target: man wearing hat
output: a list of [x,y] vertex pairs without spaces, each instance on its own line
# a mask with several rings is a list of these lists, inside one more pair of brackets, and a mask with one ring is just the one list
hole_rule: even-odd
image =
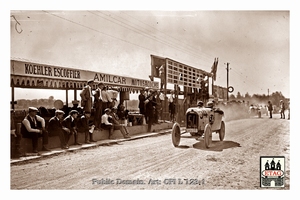
[[73,100],[72,103],[73,105],[70,110],[77,110],[79,112],[79,116],[81,114],[83,114],[83,112],[81,108],[80,106],[79,108],[79,103],[81,103],[77,100]]
[[94,122],[96,129],[100,128],[101,119],[103,107],[103,105],[102,90],[103,90],[105,86],[103,82],[101,82],[98,84],[98,88],[95,90],[94,99],[94,108],[96,109],[95,112]]
[[90,131],[89,121],[91,114],[90,112],[86,111],[85,111],[83,116],[81,116],[81,118],[79,120],[77,125],[78,129],[79,132],[83,132],[85,135],[85,142],[86,144],[90,144],[91,142],[95,142],[97,141],[93,140],[93,133],[88,131]]
[[149,91],[149,95],[146,97],[145,104],[145,108],[146,118],[148,119],[146,119],[148,126],[147,132],[151,132],[151,128],[153,123],[154,123],[154,116],[155,108],[157,104],[156,103],[155,96],[154,98],[155,93],[154,90],[150,89]]
[[50,135],[54,135],[58,134],[60,141],[62,150],[63,149],[67,149],[69,148],[66,142],[65,135],[64,136],[64,131],[68,131],[66,127],[65,129],[62,125],[62,123],[63,117],[65,113],[61,110],[56,110],[55,112],[55,116],[50,119],[48,125],[48,131]]
[[94,82],[94,80],[89,80],[87,83],[87,84],[82,90],[80,93],[81,99],[81,106],[82,106],[84,111],[91,112],[92,108],[92,86]]
[[104,111],[104,113],[101,118],[101,128],[109,131],[109,139],[111,139],[111,136],[114,130],[114,126],[113,125],[109,120],[112,120],[112,117],[108,114],[112,111],[108,108],[107,107]]
[[28,111],[28,115],[26,116],[22,122],[21,127],[21,132],[24,138],[31,138],[32,140],[33,153],[38,153],[38,138],[42,136],[43,148],[42,146],[42,151],[51,151],[47,148],[48,142],[48,133],[45,128],[45,119],[37,115],[38,109],[34,107],[29,107]]
[[79,113],[77,110],[72,110],[68,113],[70,114],[63,120],[62,125],[66,128],[65,135],[66,144],[68,145],[69,140],[72,134],[73,136],[74,134],[74,145],[80,145],[82,144],[78,142],[78,136],[76,123],[76,119]]
[[142,88],[138,97],[139,101],[139,107],[138,105],[140,113],[141,114],[145,115],[145,99],[146,101],[145,90],[143,89]]

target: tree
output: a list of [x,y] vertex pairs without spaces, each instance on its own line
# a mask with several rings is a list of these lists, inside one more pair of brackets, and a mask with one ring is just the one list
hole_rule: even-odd
[[237,92],[237,97],[235,98],[240,99],[242,99],[243,98],[241,94],[239,93],[241,92]]
[[235,95],[233,94],[231,94],[230,97],[231,100],[235,99]]

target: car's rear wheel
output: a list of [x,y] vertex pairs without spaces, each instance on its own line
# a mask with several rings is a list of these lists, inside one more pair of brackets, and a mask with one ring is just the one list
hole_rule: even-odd
[[225,136],[225,124],[223,120],[221,123],[221,127],[219,131],[219,137],[220,141],[223,141]]

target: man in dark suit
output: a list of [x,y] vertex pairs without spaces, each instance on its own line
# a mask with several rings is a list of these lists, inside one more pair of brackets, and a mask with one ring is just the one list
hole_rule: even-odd
[[155,95],[155,91],[154,91],[150,89],[149,92],[149,94],[145,101],[146,105],[146,111],[148,119],[147,121],[148,125],[148,132],[151,132],[151,127],[154,122],[154,115],[156,103]]
[[66,144],[68,145],[69,140],[72,134],[73,136],[74,134],[74,145],[80,145],[82,144],[78,142],[78,136],[76,123],[76,119],[79,113],[77,110],[71,110],[69,114],[62,122],[63,127],[67,128],[65,132],[65,136]]
[[38,137],[42,137],[43,144],[42,151],[51,151],[47,148],[48,140],[48,133],[45,128],[45,119],[37,115],[38,109],[34,107],[29,107],[28,115],[26,116],[22,122],[21,127],[21,132],[24,138],[28,138],[32,139],[33,154],[34,153],[38,153]]
[[63,127],[61,122],[62,122],[64,114],[65,114],[64,112],[60,110],[56,110],[55,112],[55,116],[50,119],[48,125],[48,130],[49,134],[54,134],[52,135],[58,134],[59,138],[60,138],[61,146],[62,149],[67,149],[69,148],[66,142],[65,135],[64,136],[64,131],[67,131],[67,129]]
[[83,107],[84,111],[91,112],[92,108],[92,86],[94,82],[93,80],[89,80],[87,83],[87,84],[82,90],[80,93],[81,99],[81,106]]
[[98,87],[95,92],[94,97],[94,108],[96,109],[95,112],[94,119],[95,129],[96,129],[100,128],[102,112],[103,108],[103,104],[102,91],[105,86],[101,81],[98,85]]
[[145,91],[146,90],[142,89],[138,97],[139,101],[139,108],[140,114],[146,115],[145,114],[145,99],[146,101]]
[[272,101],[268,101],[268,109],[270,117],[268,118],[272,118],[273,106],[271,102]]
[[91,113],[89,112],[84,112],[84,113],[83,117],[82,115],[78,122],[78,130],[79,132],[83,132],[85,135],[85,142],[86,144],[90,144],[91,142],[95,142],[97,141],[93,140],[93,131],[90,130],[89,120],[90,118]]

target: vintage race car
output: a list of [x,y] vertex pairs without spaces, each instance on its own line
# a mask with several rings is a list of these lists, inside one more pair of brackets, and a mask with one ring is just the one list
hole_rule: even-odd
[[218,133],[220,141],[223,141],[225,136],[225,131],[224,112],[218,108],[214,108],[208,107],[204,108],[192,107],[187,109],[186,114],[186,129],[182,131],[180,130],[180,126],[176,121],[172,128],[172,141],[174,146],[176,147],[180,144],[181,135],[186,133],[190,133],[191,137],[189,138],[194,138],[198,139],[204,136],[204,140],[206,148],[209,148],[212,142],[212,132]]

